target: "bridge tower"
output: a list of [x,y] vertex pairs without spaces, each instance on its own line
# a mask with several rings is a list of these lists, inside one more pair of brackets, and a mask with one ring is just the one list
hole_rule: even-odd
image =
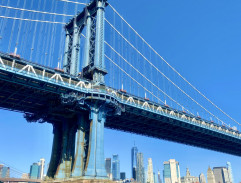
[[[84,96],[79,96],[74,93],[62,95],[63,105],[71,105],[74,100],[82,104],[83,111],[79,110],[73,117],[69,118],[63,117],[62,123],[53,123],[53,129],[54,136],[51,159],[47,175],[50,178],[56,179],[77,178],[103,179],[107,178],[104,161],[104,125],[107,113],[110,111],[109,107],[106,101],[94,100],[84,100]],[[64,71],[68,74],[76,76],[79,74],[80,62],[80,58],[79,54],[80,50],[80,39],[85,38],[85,56],[82,65],[82,70],[81,77],[92,81],[92,86],[104,86],[104,77],[107,73],[104,62],[104,24],[105,8],[107,5],[107,0],[94,0],[86,6],[84,10],[73,18],[65,25],[66,35],[64,58]],[[81,33],[86,27],[86,34],[85,36]],[[77,101],[81,98],[82,102]]]
[[[80,60],[79,54],[80,48],[80,42],[81,36],[85,38],[85,47],[84,56],[85,54],[84,60],[82,64],[82,74],[81,74],[84,78],[89,79],[95,82],[99,83],[104,84],[104,75],[108,74],[105,69],[104,58],[104,26],[105,8],[107,5],[107,0],[95,0],[87,6],[84,10],[67,23],[65,27],[66,33],[66,37],[64,59],[64,69],[67,73],[75,76],[79,74]],[[81,33],[86,26],[86,37]]]

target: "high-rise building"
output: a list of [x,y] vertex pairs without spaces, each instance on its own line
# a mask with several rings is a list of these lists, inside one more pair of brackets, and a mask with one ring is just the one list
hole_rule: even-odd
[[30,179],[38,179],[40,167],[38,163],[33,163],[30,167]]
[[136,174],[136,178],[137,182],[141,183],[145,183],[145,174],[143,158],[143,153],[137,153],[137,165]]
[[108,177],[111,178],[111,158],[106,158],[105,161],[105,166],[106,172]]
[[125,180],[126,178],[126,173],[125,172],[121,172],[120,174],[120,178],[121,180]]
[[158,183],[162,183],[160,171],[158,171]]
[[147,175],[147,183],[154,183],[153,168],[152,159],[150,158],[148,158],[148,168],[147,172],[148,170]]
[[213,173],[215,178],[215,182],[218,183],[230,183],[229,175],[228,170],[226,167],[214,167],[213,169]]
[[215,183],[215,179],[214,174],[211,168],[209,166],[207,173],[207,182],[210,183]]
[[113,155],[112,168],[112,177],[114,181],[116,181],[120,180],[120,164],[119,157],[116,153],[116,155]]
[[0,164],[0,179],[2,176],[2,169],[4,165],[2,164]]
[[230,180],[231,183],[234,183],[234,180],[232,170],[231,163],[229,162],[227,162],[227,166]]
[[135,148],[135,144],[133,148],[132,146],[131,153],[131,166],[132,178],[136,180],[136,176],[137,164],[137,156],[138,150],[136,146]]
[[10,176],[10,168],[8,167],[3,166],[5,165],[0,165],[0,178],[9,178]]
[[191,176],[189,169],[187,168],[186,172],[186,176],[181,178],[181,183],[199,183],[199,177]]
[[199,176],[199,182],[202,183],[206,183],[206,179],[204,174],[202,172]]
[[163,178],[164,183],[181,183],[180,170],[179,166],[179,162],[178,162],[174,159],[170,159],[169,161],[165,161],[164,163]]
[[39,170],[38,179],[39,179],[43,180],[44,176],[44,172],[45,160],[44,158],[41,158],[38,164],[39,166]]

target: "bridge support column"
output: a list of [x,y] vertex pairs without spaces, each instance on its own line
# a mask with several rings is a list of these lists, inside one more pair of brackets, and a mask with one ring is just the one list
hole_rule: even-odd
[[76,128],[74,124],[69,122],[70,121],[66,121],[62,123],[62,147],[60,160],[57,169],[55,176],[56,179],[60,179],[69,178],[71,174],[72,164],[72,163],[74,159],[75,141],[75,138]]
[[73,178],[77,177],[81,177],[84,176],[84,164],[85,166],[86,157],[88,153],[87,150],[88,152],[89,134],[89,127],[88,114],[86,115],[82,114],[84,115],[79,115],[78,118],[77,125],[78,125],[77,129],[76,138],[76,148],[75,157],[72,170],[72,176]]
[[58,164],[60,157],[61,150],[62,134],[61,125],[57,124],[53,124],[53,132],[54,136],[53,140],[52,151],[51,158],[47,174],[47,177],[52,178],[55,176],[56,170],[58,166]]
[[105,112],[102,107],[96,104],[91,107],[90,116],[90,120],[91,120],[90,124],[90,128],[89,145],[88,154],[85,167],[85,176],[89,177],[106,178],[107,178],[106,169],[105,171],[104,152],[104,124],[106,119],[105,114]]

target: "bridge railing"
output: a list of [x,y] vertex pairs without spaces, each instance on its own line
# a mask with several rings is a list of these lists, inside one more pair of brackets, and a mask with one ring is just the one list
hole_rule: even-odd
[[[241,138],[241,133],[236,130],[201,118],[188,113],[184,111],[180,111],[172,108],[166,105],[162,105],[158,103],[150,101],[147,99],[138,97],[125,92],[126,91],[118,90],[108,87],[100,87],[86,80],[77,77],[73,77],[61,71],[34,64],[30,62],[25,62],[18,58],[14,58],[7,54],[0,53],[0,68],[7,71],[13,72],[17,74],[27,76],[34,79],[39,80],[53,84],[63,86],[62,92],[64,92],[64,88],[65,88],[84,93],[92,93],[108,95],[117,99],[121,103],[154,113],[166,116],[175,119],[181,120],[185,122],[200,126],[222,133],[230,135],[237,138]],[[5,73],[0,72],[1,75]]]

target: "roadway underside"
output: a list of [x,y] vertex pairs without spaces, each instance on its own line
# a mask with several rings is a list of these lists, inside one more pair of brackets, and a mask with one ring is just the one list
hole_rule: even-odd
[[[149,112],[126,106],[125,107],[125,111],[121,115],[113,116],[107,116],[105,127],[112,129],[133,133],[156,138],[204,148],[234,155],[241,156],[241,141],[233,137],[222,134],[217,132],[180,121],[169,118]],[[50,123],[63,122],[63,118],[68,119],[72,119],[76,117],[76,114],[83,112],[84,108],[62,105],[60,97],[60,93],[68,92],[70,91],[65,91],[60,87],[56,87],[31,80],[19,78],[13,75],[5,75],[7,76],[0,75],[0,108],[33,114],[33,116],[28,116],[28,121],[48,122]]]
[[[30,85],[35,83],[33,80],[18,80],[18,78],[10,78],[13,80],[10,82],[7,80],[0,80],[0,108],[4,109],[9,110],[31,114],[36,114],[33,116],[29,116],[29,121],[35,122],[36,120],[39,122],[51,122],[49,123],[62,122],[64,117],[70,119],[75,117],[75,113],[70,111],[70,109],[60,103],[61,101],[59,91],[62,88],[53,88],[52,86],[39,83],[35,85],[37,86]],[[79,111],[76,109],[71,109],[72,110]],[[15,80],[15,83],[11,82]],[[19,82],[23,82],[20,85]]]
[[126,107],[126,112],[119,116],[114,116],[107,118],[106,122],[105,127],[112,129],[138,134],[145,136],[176,142],[184,144],[203,148],[230,154],[234,155],[241,156],[241,144],[240,140],[230,137],[230,138],[225,135],[215,132],[199,127],[194,126],[183,122],[162,116],[152,114],[148,112],[135,109],[130,107]]

